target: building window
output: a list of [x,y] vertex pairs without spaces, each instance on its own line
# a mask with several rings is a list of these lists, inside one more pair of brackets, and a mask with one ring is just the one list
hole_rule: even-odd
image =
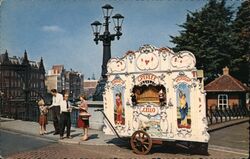
[[218,97],[218,108],[221,108],[219,109],[224,108],[228,108],[228,95],[226,94],[219,94]]

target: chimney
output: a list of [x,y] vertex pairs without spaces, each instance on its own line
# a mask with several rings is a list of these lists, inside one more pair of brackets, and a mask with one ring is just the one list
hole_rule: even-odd
[[229,68],[226,66],[227,67],[223,68],[223,75],[229,75]]

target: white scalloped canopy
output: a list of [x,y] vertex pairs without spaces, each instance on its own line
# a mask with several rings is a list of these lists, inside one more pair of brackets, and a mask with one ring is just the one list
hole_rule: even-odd
[[157,48],[151,45],[147,44],[139,48],[139,50],[134,52],[132,51],[127,52],[124,57],[120,58],[111,58],[108,63],[108,73],[126,73],[135,72],[156,71],[165,71],[194,69],[195,67],[196,61],[195,57],[192,52],[186,51],[181,51],[177,53],[174,53],[171,49],[167,48]]

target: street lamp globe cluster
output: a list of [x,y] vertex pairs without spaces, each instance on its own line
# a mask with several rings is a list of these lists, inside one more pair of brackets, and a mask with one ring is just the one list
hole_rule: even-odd
[[[98,101],[102,101],[102,93],[104,92],[104,88],[106,83],[107,77],[107,64],[109,60],[111,57],[111,41],[115,40],[115,38],[116,36],[118,41],[122,35],[121,29],[122,31],[122,25],[124,18],[121,14],[116,14],[113,16],[112,17],[114,24],[114,29],[116,33],[115,34],[111,34],[109,30],[109,25],[110,21],[109,21],[112,14],[113,8],[111,5],[107,4],[102,7],[104,17],[104,21],[105,20],[103,24],[98,21],[93,22],[91,25],[93,32],[94,36],[94,40],[97,45],[99,41],[102,41],[103,43],[103,56],[102,67],[102,71],[101,73],[102,77],[99,82],[96,88],[95,94],[93,96],[93,100]],[[102,25],[103,27],[104,25],[104,30],[103,34],[100,33]]]

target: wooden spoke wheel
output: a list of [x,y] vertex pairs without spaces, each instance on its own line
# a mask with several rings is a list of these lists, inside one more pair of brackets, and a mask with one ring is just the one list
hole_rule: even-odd
[[139,130],[135,132],[134,132],[130,140],[130,144],[133,150],[136,154],[144,155],[148,153],[151,150],[152,146],[152,140],[148,134],[145,131]]

